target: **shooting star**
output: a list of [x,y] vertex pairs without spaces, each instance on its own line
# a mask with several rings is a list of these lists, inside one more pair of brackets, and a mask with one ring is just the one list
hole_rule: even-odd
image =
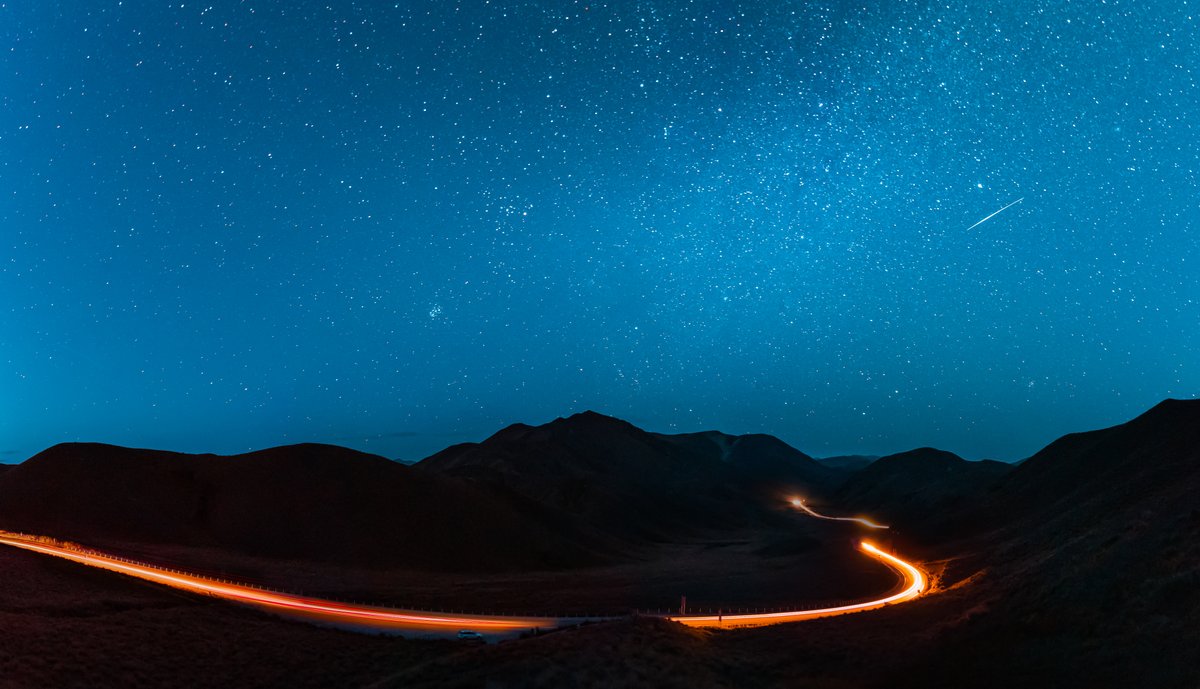
[[1007,209],[1023,201],[1025,197],[1021,197],[996,211],[985,217],[966,229],[965,231],[969,231],[971,230]]

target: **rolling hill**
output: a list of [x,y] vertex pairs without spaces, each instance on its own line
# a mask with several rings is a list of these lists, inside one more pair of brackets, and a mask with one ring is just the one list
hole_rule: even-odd
[[887,521],[901,523],[927,537],[945,529],[961,511],[977,506],[997,480],[1012,470],[1010,465],[988,460],[971,462],[949,452],[926,447],[882,457],[854,474],[839,488],[834,498],[835,503],[844,508],[871,514]]
[[1166,400],[1129,422],[1105,429],[1067,435],[1050,444],[999,480],[986,502],[959,515],[974,535],[942,547],[979,570],[969,590],[972,612],[946,634],[938,651],[942,662],[910,677],[915,688],[932,681],[990,687],[1036,684],[1047,686],[1196,686],[1196,635],[1190,622],[1200,616],[1200,400]]
[[125,542],[207,547],[269,557],[321,561],[356,566],[462,571],[560,569],[626,560],[641,547],[699,529],[737,528],[775,519],[773,492],[791,484],[831,486],[841,475],[769,435],[731,436],[715,432],[680,435],[651,434],[618,419],[587,412],[537,427],[516,424],[480,443],[455,446],[411,466],[332,445],[305,444],[280,447],[234,456],[192,455],[88,443],[70,443],[55,446],[0,474],[0,527],[90,542]]
[[563,531],[563,525],[545,510],[459,482],[417,471],[380,457],[329,445],[294,445],[234,456],[192,455],[82,443],[56,445],[0,476],[0,527],[87,541],[136,541],[213,547],[273,557],[319,560],[366,566],[401,565],[414,568],[447,569],[558,567],[593,562],[597,558],[585,537]]
[[700,528],[742,526],[771,518],[779,494],[797,485],[820,491],[829,490],[842,476],[775,438],[762,435],[732,436],[716,432],[669,435],[648,433],[624,421],[592,412],[585,412],[535,427],[519,424],[507,427],[481,443],[453,446],[418,463],[414,468],[429,474],[452,477],[516,495],[579,519],[590,528],[621,539],[657,539]]

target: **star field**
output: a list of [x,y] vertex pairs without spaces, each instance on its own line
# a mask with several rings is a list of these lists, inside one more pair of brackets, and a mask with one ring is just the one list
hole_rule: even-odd
[[1192,2],[1017,0],[1009,2],[501,2],[0,2],[0,451],[15,462],[59,440],[86,439],[190,451],[228,452],[312,439],[412,459],[516,421],[535,423],[591,407],[660,432],[707,429],[773,433],[811,454],[884,453],[932,444],[970,457],[1023,458],[1059,434],[1116,423],[1168,396],[1193,397],[1200,388],[1200,32]]

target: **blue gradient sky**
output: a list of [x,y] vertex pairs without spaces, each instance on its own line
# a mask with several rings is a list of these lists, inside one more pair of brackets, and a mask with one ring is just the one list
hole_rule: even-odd
[[[971,457],[1022,458],[1061,433],[1120,422],[1167,396],[1194,397],[1200,387],[1200,32],[1198,8],[1175,2],[622,2],[126,2],[65,0],[0,4],[0,461],[17,461],[56,441],[86,439],[181,450],[226,452],[313,439],[411,459],[515,421],[540,422],[589,407],[661,431],[708,429],[774,433],[811,454],[896,451],[930,443]],[[1024,200],[968,231],[975,222],[1018,198]]]

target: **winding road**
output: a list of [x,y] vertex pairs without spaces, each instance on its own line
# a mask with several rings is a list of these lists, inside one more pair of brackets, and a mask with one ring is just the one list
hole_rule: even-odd
[[0,532],[0,544],[66,559],[84,565],[115,572],[190,592],[217,597],[284,615],[331,625],[377,631],[428,633],[435,634],[467,629],[503,636],[539,628],[544,629],[581,623],[589,618],[524,617],[495,615],[487,616],[402,610],[348,603],[309,597],[264,589],[240,583],[215,579],[130,561],[111,555],[33,536]]
[[[442,613],[379,607],[307,597],[135,562],[88,548],[43,537],[0,531],[0,544],[65,559],[87,566],[111,571],[193,593],[212,596],[286,616],[333,626],[381,632],[437,636],[451,635],[459,630],[468,629],[488,634],[492,638],[513,637],[527,631],[577,625],[583,622],[614,618],[544,617]],[[723,615],[665,615],[666,619],[697,627],[745,627],[778,624],[867,611],[914,599],[925,591],[927,580],[923,572],[914,565],[863,540],[860,546],[862,552],[890,567],[901,576],[899,591],[879,599],[835,607],[767,613]],[[791,504],[818,518],[857,521],[873,528],[886,528],[862,519],[826,518],[794,500]]]
[[861,550],[868,555],[877,559],[897,571],[902,576],[901,591],[883,598],[852,604],[826,608],[766,613],[723,615],[681,616],[667,618],[689,626],[733,628],[765,626],[863,612],[914,599],[924,592],[927,582],[924,573],[912,564],[882,550],[866,541],[860,543]]
[[825,520],[855,522],[873,529],[885,530],[890,528],[889,526],[876,523],[868,519],[861,517],[837,517],[829,516],[818,513],[807,506],[803,500],[797,497],[792,497],[789,502],[794,507],[801,510],[812,517]]

